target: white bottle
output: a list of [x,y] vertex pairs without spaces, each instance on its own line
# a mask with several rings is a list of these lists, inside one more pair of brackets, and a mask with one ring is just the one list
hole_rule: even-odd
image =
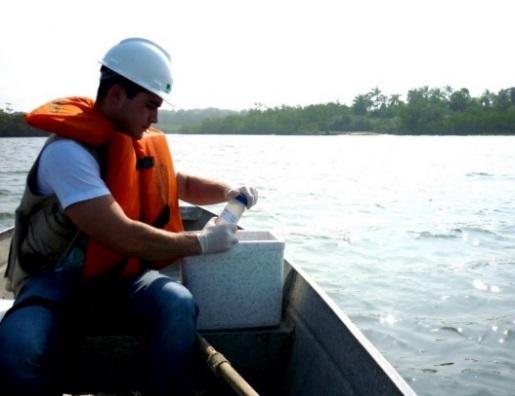
[[241,194],[233,198],[229,201],[224,209],[216,221],[216,223],[227,223],[236,225],[246,208],[248,202],[246,196]]

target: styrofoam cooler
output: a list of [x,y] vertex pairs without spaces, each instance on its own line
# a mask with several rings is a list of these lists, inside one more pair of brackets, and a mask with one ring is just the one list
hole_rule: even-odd
[[274,326],[279,324],[281,319],[284,242],[277,239],[268,231],[245,231],[237,231],[239,242],[234,248],[226,252],[201,256],[191,256],[183,259],[182,270],[183,283],[192,293],[199,307],[198,329],[203,330]]

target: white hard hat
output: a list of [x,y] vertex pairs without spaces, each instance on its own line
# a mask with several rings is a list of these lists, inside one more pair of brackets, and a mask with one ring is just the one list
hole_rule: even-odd
[[100,62],[103,65],[133,82],[155,94],[168,102],[168,98],[172,88],[171,61],[170,55],[161,47],[155,43],[149,40],[141,38],[129,38],[123,40],[108,51]]

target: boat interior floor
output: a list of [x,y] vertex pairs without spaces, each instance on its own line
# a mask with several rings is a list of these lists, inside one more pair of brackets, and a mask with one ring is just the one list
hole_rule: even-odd
[[[143,341],[132,335],[94,335],[85,335],[67,351],[67,362],[68,372],[63,373],[66,394],[79,395],[90,394],[103,395],[138,395],[142,360],[141,355]],[[218,351],[223,354],[246,381],[261,395],[281,395],[280,389],[285,368],[293,341],[294,327],[291,323],[284,322],[275,327],[231,330],[204,331],[200,334]],[[204,355],[199,349],[194,367],[194,395],[235,395],[234,391],[220,378],[209,369]]]

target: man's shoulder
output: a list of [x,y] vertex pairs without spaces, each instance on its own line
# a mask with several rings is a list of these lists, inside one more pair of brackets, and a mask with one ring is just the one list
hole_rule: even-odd
[[89,152],[87,148],[72,139],[59,139],[48,142],[40,156],[39,163],[37,170],[37,190],[43,195],[56,194],[63,208],[65,208],[73,203],[109,194],[109,191],[101,178],[100,171],[100,165],[93,154]]
[[54,136],[48,141],[44,148],[44,150],[52,151],[57,150],[62,150],[83,151],[88,151],[85,146],[75,140],[67,138],[60,137]]
[[98,163],[98,154],[92,147],[86,146],[72,139],[57,137],[53,137],[47,142],[42,151],[41,156],[41,161],[46,161],[50,158],[68,158],[71,160],[85,160],[90,161],[92,156]]

